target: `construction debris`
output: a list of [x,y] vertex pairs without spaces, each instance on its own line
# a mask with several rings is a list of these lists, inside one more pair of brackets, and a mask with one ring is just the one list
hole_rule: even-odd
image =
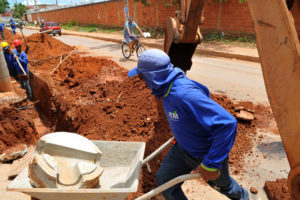
[[264,190],[266,191],[268,199],[271,200],[291,200],[291,197],[289,196],[287,184],[287,179],[285,178],[281,179],[277,179],[276,181],[266,181],[265,183]]
[[100,160],[102,152],[100,150],[93,142],[79,135],[71,133],[59,132],[57,133],[47,134],[40,139],[37,145],[36,151],[31,162],[30,163],[28,172],[31,184],[35,187],[42,188],[70,188],[74,189],[83,188],[96,188],[99,184],[99,177],[103,172],[103,168],[100,167]]
[[19,145],[9,148],[6,150],[5,151],[5,152],[0,155],[0,162],[6,162],[10,161],[15,160],[24,156],[27,152],[27,145],[25,144],[19,144]]
[[255,187],[251,187],[250,190],[251,193],[256,194],[258,193],[258,191]]
[[237,119],[245,121],[252,121],[254,118],[253,114],[247,111],[241,110],[240,112],[235,115]]

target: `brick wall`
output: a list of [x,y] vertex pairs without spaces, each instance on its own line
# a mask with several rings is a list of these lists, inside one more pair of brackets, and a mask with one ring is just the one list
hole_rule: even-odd
[[[113,1],[92,4],[70,8],[44,12],[40,13],[40,18],[49,21],[56,21],[65,24],[70,21],[79,23],[80,24],[94,24],[114,26],[123,26],[124,22],[124,5],[123,0],[111,0]],[[246,32],[253,32],[252,24],[250,18],[247,3],[241,4],[236,0],[228,0],[228,2],[222,3],[214,3],[213,0],[206,0],[206,4],[204,13],[205,19],[202,29],[214,31],[223,31]],[[170,16],[174,17],[174,13],[178,8],[178,6],[174,5],[170,7],[166,7],[161,0],[148,0],[151,2],[151,6],[145,6],[142,4],[133,0],[128,0],[129,14],[134,17],[135,21],[140,25],[154,27],[160,26],[161,27],[165,25],[167,20]],[[32,21],[37,20],[36,14],[32,14]]]

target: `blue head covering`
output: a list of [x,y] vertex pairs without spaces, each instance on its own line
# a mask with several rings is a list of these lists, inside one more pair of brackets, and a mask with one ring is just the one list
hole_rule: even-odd
[[178,68],[174,68],[173,64],[170,62],[170,58],[164,51],[158,50],[152,49],[154,50],[148,50],[142,53],[139,58],[137,67],[132,70],[128,72],[128,77],[132,77],[138,74],[142,76],[148,86],[156,96],[160,97],[164,94],[165,90],[169,85],[176,77],[185,75],[183,71]]

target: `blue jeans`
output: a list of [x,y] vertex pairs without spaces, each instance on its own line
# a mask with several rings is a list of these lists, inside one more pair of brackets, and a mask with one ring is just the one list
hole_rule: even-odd
[[15,35],[16,34],[15,29],[17,29],[12,27],[12,34]]
[[[175,144],[168,153],[163,162],[159,170],[156,175],[156,178],[158,185],[162,185],[168,181],[181,175],[188,174],[200,164],[201,164],[202,159],[192,157],[188,154],[177,144]],[[208,182],[209,186],[216,187],[219,189],[219,192],[225,195],[229,198],[235,200],[249,200],[249,195],[247,191],[239,185],[237,183],[229,174],[228,167],[228,159],[223,160],[223,166],[219,173],[221,174],[218,179]],[[181,188],[182,183],[178,183],[180,184],[175,185],[162,193],[166,200],[187,200],[187,198],[183,192]]]
[[134,33],[133,35],[132,33],[133,37],[131,37],[128,35],[124,35],[124,37],[128,44],[129,43],[132,41],[133,41],[137,39],[137,37]]
[[27,80],[25,80],[21,78],[19,78],[19,82],[21,86],[21,88],[26,90],[27,99],[32,100],[33,100],[32,92],[29,79],[29,76],[27,75],[28,76]]

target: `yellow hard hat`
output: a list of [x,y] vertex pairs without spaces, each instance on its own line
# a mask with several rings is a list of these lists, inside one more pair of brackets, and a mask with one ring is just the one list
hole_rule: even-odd
[[1,45],[2,48],[8,47],[10,45],[6,42],[2,42]]

